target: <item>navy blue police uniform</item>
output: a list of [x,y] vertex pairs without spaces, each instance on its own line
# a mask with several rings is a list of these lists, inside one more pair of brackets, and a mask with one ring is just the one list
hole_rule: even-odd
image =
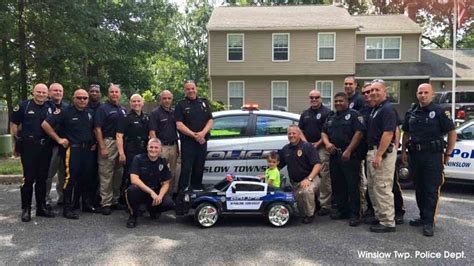
[[[181,148],[181,157],[182,161],[181,170],[178,187],[180,192],[186,190],[190,183],[192,188],[201,189],[204,170],[205,159],[207,154],[207,141],[210,135],[208,131],[205,137],[206,142],[202,145],[194,139],[180,132]],[[175,110],[175,118],[177,122],[180,121],[193,132],[198,132],[203,130],[209,120],[213,119],[211,107],[206,99],[198,98],[191,100],[189,98],[185,98],[177,103]]]
[[321,104],[320,108],[314,108],[310,107],[301,114],[298,126],[302,131],[307,141],[312,143],[317,142],[321,139],[321,134],[323,126],[330,112],[329,108],[328,108]]
[[[391,103],[387,99],[372,109],[368,120],[367,127],[367,141],[369,150],[376,149],[380,142],[382,136],[385,131],[390,131],[395,132],[397,124],[397,116]],[[389,153],[393,152],[393,144],[395,139],[395,135],[394,135],[387,151]]]
[[95,127],[101,127],[102,133],[104,139],[115,139],[116,137],[117,127],[120,119],[125,118],[127,113],[126,109],[119,105],[111,102],[107,100],[107,101],[100,105],[97,109],[95,115]]
[[290,143],[285,145],[279,152],[280,158],[280,162],[278,166],[282,170],[286,165],[288,170],[290,181],[298,183],[302,181],[312,172],[314,165],[319,164],[320,160],[317,150],[310,142],[300,141],[298,144],[294,145]]
[[353,109],[348,109],[342,111],[331,112],[324,126],[323,131],[328,137],[330,142],[336,146],[336,153],[330,155],[330,172],[331,178],[332,194],[337,211],[337,213],[331,217],[358,219],[360,218],[360,197],[359,193],[360,173],[360,168],[362,157],[361,151],[357,146],[351,154],[350,158],[346,161],[342,161],[342,154],[350,144],[354,135],[358,132],[363,133],[366,129],[365,123],[363,117],[360,113]]
[[[94,195],[93,204],[95,208],[99,207],[100,205],[99,185],[98,168],[98,161],[97,163],[98,155],[98,146],[97,142],[95,142],[94,151],[92,155],[93,159],[93,160],[92,181],[94,185],[94,187],[90,189]],[[94,115],[101,104],[100,102],[91,102],[89,98],[88,108],[94,112]]]
[[156,137],[161,141],[162,145],[167,146],[171,146],[177,144],[178,137],[177,132],[175,116],[175,112],[174,109],[166,110],[161,106],[152,111],[150,121],[150,130],[154,130],[156,133]]
[[455,128],[453,121],[449,117],[449,113],[445,113],[442,107],[436,104],[432,103],[425,107],[416,104],[406,114],[402,129],[410,134],[410,139],[408,145],[410,174],[414,181],[416,192],[416,200],[420,213],[421,223],[425,225],[433,225],[435,221],[435,217],[438,205],[440,189],[444,182],[443,165],[443,155],[445,147],[443,136]]
[[364,98],[363,98],[362,94],[357,91],[356,91],[354,95],[353,96],[349,98],[349,108],[359,111],[364,108],[365,104]]

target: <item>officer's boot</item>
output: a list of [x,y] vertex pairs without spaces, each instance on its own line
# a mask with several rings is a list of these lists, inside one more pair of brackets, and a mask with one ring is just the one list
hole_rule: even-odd
[[50,209],[49,209],[44,205],[46,204],[42,204],[38,206],[37,205],[36,216],[38,216],[50,218],[55,217],[55,216],[54,212]]
[[79,215],[74,212],[73,211],[70,204],[65,204],[63,211],[63,216],[68,219],[79,219]]
[[31,207],[27,207],[29,208],[24,208],[22,211],[22,213],[21,218],[22,222],[29,222],[31,219]]

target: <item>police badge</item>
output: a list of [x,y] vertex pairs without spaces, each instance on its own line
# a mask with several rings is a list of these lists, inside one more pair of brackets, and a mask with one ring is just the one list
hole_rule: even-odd
[[303,153],[301,149],[300,148],[297,152],[297,156],[300,157],[301,157]]
[[345,120],[349,120],[351,118],[351,114],[348,114],[345,116]]
[[321,113],[319,113],[316,115],[316,119],[319,120],[321,117]]
[[14,113],[15,112],[19,111],[19,105],[16,105],[13,109]]
[[162,171],[164,166],[162,165],[164,164],[160,164],[159,167],[159,171]]
[[351,108],[351,110],[354,106],[354,102],[352,102],[351,104],[350,102],[349,108]]
[[435,111],[431,111],[429,114],[429,118],[432,119],[435,117]]

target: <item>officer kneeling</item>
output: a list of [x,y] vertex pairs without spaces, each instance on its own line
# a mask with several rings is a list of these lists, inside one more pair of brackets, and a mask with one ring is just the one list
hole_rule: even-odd
[[170,186],[170,171],[168,166],[166,160],[160,157],[161,145],[160,139],[153,138],[148,141],[147,149],[147,153],[136,155],[133,160],[130,170],[131,185],[126,191],[126,199],[130,214],[130,216],[126,224],[128,228],[133,228],[136,226],[140,205],[145,203],[152,219],[156,219],[159,213],[174,209],[174,203],[171,198],[167,193]]

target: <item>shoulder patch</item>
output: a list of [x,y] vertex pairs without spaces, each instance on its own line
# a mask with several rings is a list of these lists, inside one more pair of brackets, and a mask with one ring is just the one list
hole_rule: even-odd
[[364,116],[358,116],[357,119],[358,119],[360,123],[364,124],[365,122],[364,118],[362,117]]
[[16,105],[13,109],[14,113],[15,112],[19,111],[19,107],[20,109],[19,105]]
[[55,110],[53,114],[57,115],[58,114],[61,112],[61,108],[60,110],[59,108]]

